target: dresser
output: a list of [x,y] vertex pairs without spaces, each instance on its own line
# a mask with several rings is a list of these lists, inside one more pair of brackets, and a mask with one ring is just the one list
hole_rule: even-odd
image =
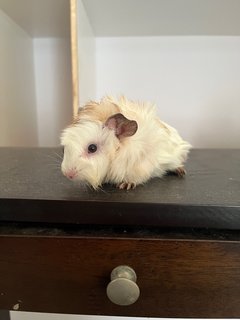
[[61,148],[0,148],[0,154],[0,253],[0,310],[31,311],[40,312],[121,316],[174,317],[189,318],[240,318],[240,308],[240,150],[199,149],[191,151],[186,167],[187,171],[186,177],[181,179],[173,175],[168,175],[161,179],[154,179],[132,191],[118,190],[108,184],[98,191],[72,183],[62,176],[60,169]]

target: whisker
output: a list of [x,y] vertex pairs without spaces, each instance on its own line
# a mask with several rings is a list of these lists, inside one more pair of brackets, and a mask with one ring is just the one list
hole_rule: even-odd
[[54,155],[46,155],[46,157],[57,160],[60,160],[54,156]]
[[99,191],[103,192],[104,194],[108,194],[110,192],[107,192],[107,191],[102,188],[104,187],[99,187]]
[[62,161],[63,160],[63,156],[62,156],[56,152],[53,153]]
[[52,166],[57,168],[61,168],[61,165],[59,164],[53,163],[49,163],[45,165],[50,166]]
[[53,162],[51,163],[47,163],[47,165],[58,166],[56,167],[61,167],[61,163],[57,162]]
[[62,160],[61,162],[60,159],[56,158],[55,157],[50,155],[46,155],[46,157],[50,159],[50,160],[55,162],[56,163],[61,164]]

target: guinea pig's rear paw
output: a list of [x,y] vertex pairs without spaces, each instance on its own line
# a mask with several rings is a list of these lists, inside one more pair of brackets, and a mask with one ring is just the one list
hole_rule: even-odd
[[136,188],[136,184],[135,183],[131,183],[123,182],[119,184],[118,183],[116,187],[120,189],[125,189],[127,190],[134,189]]
[[176,171],[174,171],[177,176],[181,178],[185,176],[186,172],[187,171],[183,168],[185,167],[180,167],[176,169],[174,170]]

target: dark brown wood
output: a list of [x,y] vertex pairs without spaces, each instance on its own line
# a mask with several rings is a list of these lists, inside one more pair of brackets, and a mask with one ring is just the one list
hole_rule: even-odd
[[175,176],[167,176],[162,179],[153,179],[146,184],[130,191],[122,190],[117,190],[112,186],[104,186],[103,190],[96,191],[81,187],[68,180],[61,174],[60,167],[61,160],[57,154],[62,152],[60,148],[41,148],[33,149],[11,148],[0,148],[0,175],[2,183],[0,185],[0,221],[55,223],[124,225],[143,225],[147,226],[231,229],[240,230],[240,150],[193,150],[186,165],[187,173],[186,177],[182,179]]
[[0,320],[10,320],[10,312],[6,310],[0,310]]
[[[108,315],[170,317],[190,317],[225,318],[240,317],[240,242],[235,241],[183,240],[168,239],[106,238],[77,237],[17,236],[0,236],[0,309],[12,309],[18,305],[20,311],[26,311]],[[137,282],[141,291],[140,299],[133,306],[123,307],[116,306],[109,301],[105,292],[108,283],[111,270],[120,264],[127,264],[134,268],[138,278]]]
[[[177,317],[240,318],[240,240],[239,236],[240,224],[240,150],[192,150],[186,168],[189,174],[183,179],[173,176],[167,176],[162,179],[154,179],[145,185],[128,192],[108,186],[97,192],[74,184],[63,177],[58,166],[54,164],[60,149],[18,149],[0,148],[0,224],[0,309],[24,311],[129,316]],[[140,299],[134,305],[127,307],[114,306],[107,298],[105,290],[108,283],[111,270],[121,264],[128,264],[136,270],[141,294]]]

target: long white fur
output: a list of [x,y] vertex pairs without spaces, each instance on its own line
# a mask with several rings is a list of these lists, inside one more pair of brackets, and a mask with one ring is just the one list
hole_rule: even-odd
[[[123,97],[116,99],[112,97],[104,97],[100,103],[90,103],[80,111],[79,118],[74,125],[69,127],[64,130],[61,138],[61,143],[64,147],[64,158],[62,164],[62,170],[64,174],[71,169],[77,172],[76,180],[83,181],[89,184],[96,189],[105,183],[119,184],[123,182],[128,183],[140,184],[144,183],[153,177],[162,177],[168,170],[172,171],[183,166],[191,146],[189,143],[183,140],[175,129],[160,120],[157,115],[155,106],[148,103],[138,103],[130,101]],[[138,125],[138,130],[134,135],[120,140],[116,137],[114,132],[103,126],[108,117],[116,113],[115,108],[121,113],[130,120],[135,120]],[[90,143],[95,143],[99,146],[96,154],[87,155],[87,148]],[[104,109],[104,119],[101,117]]]

